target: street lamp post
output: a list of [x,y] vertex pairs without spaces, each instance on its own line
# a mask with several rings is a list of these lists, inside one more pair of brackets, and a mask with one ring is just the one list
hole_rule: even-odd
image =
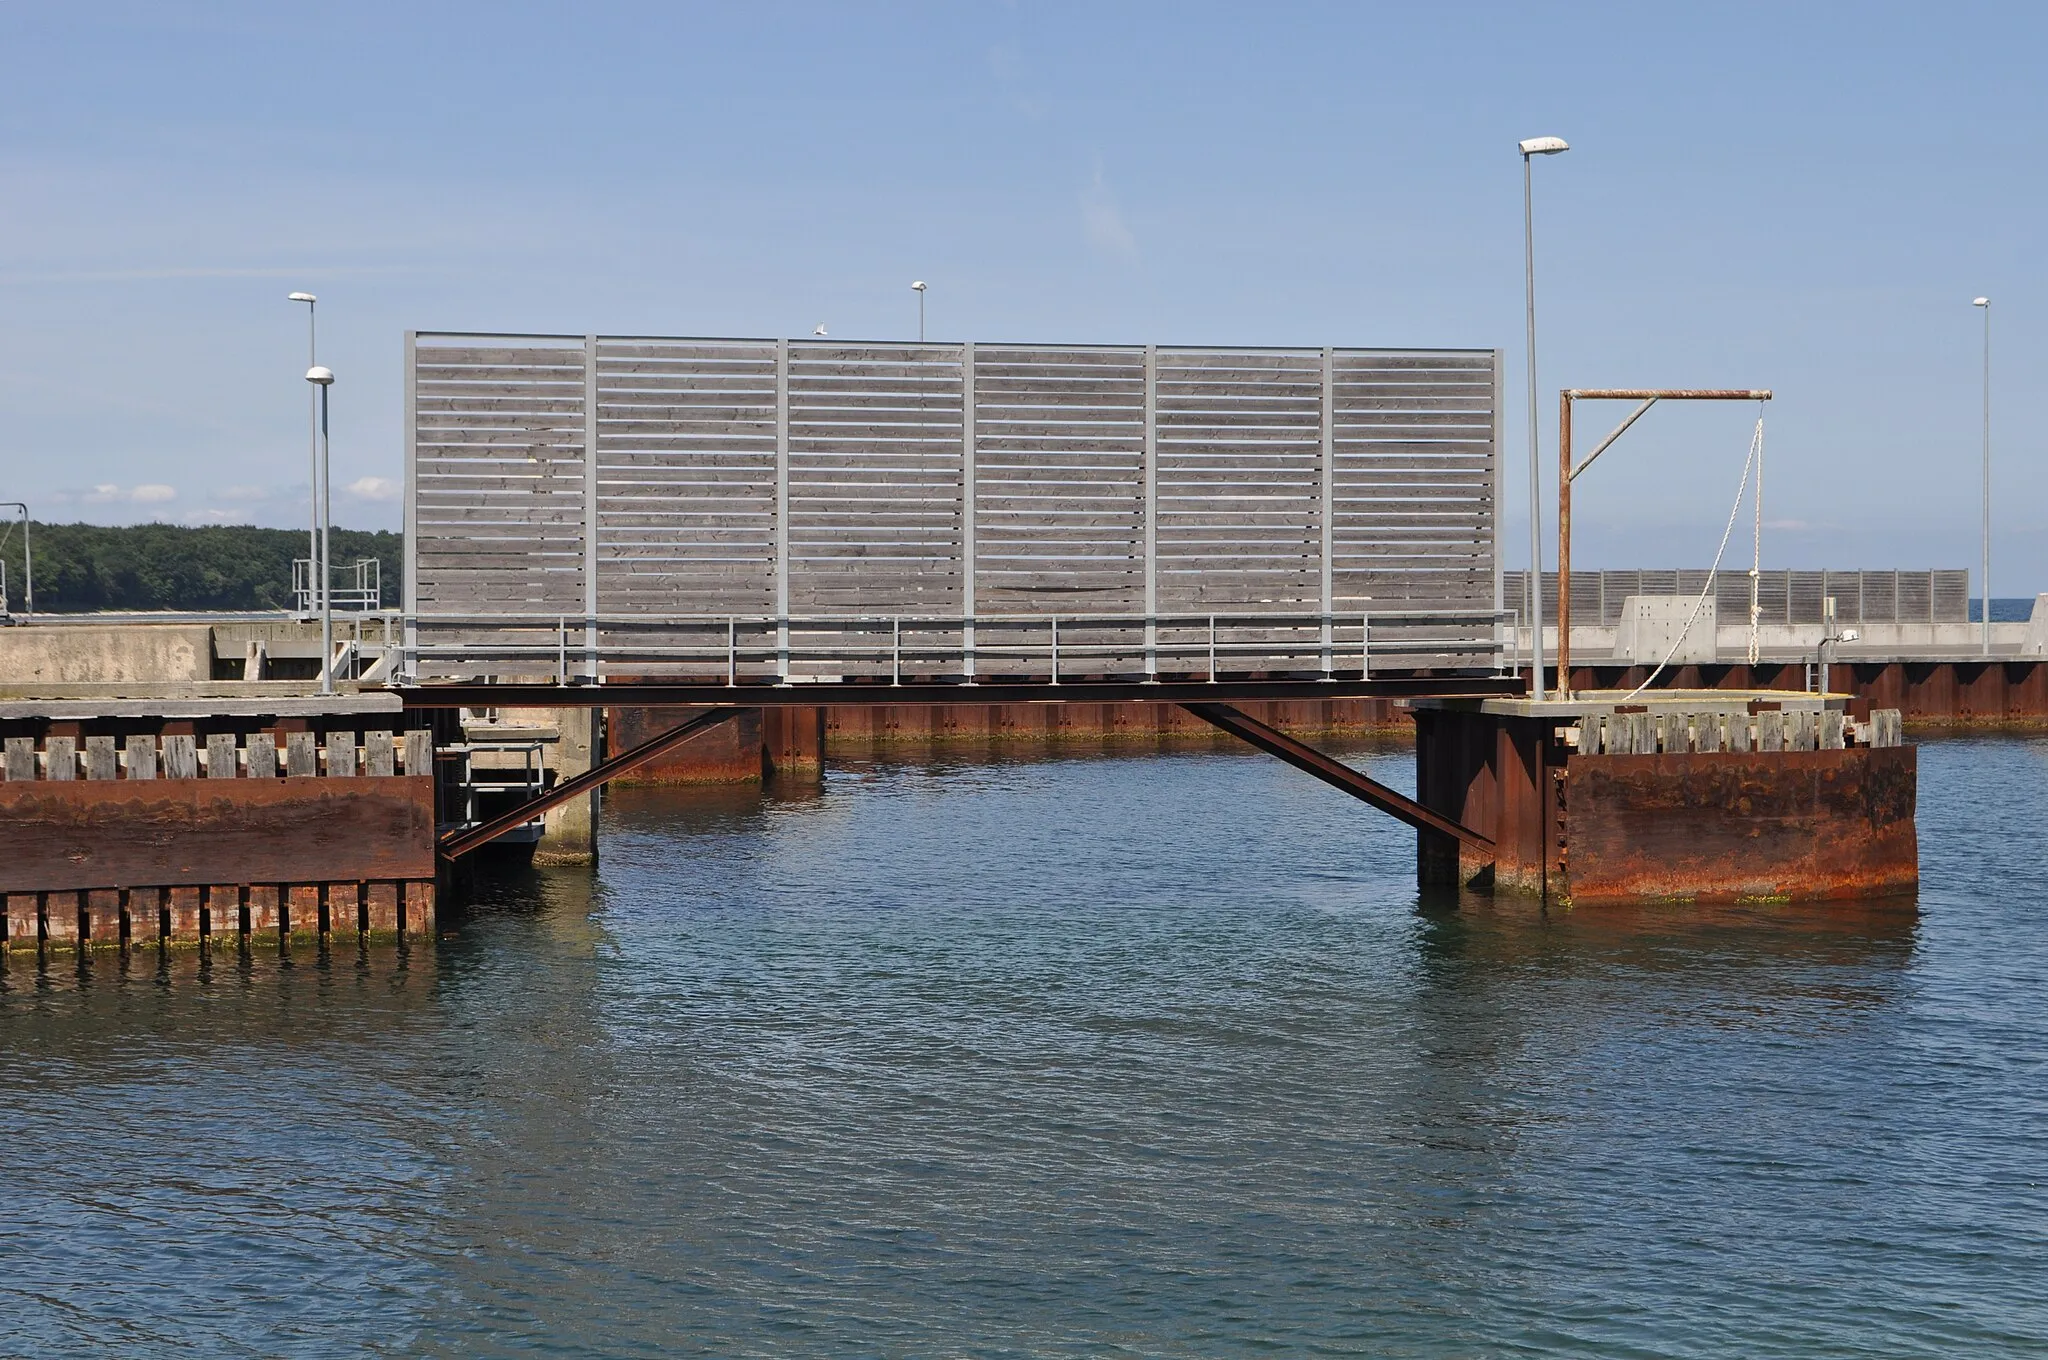
[[306,379],[316,390],[318,405],[319,450],[315,513],[319,526],[315,572],[324,587],[319,591],[322,637],[320,694],[332,695],[333,642],[330,592],[324,588],[329,567],[331,445],[329,435],[329,390],[334,381],[332,370],[315,365],[306,372]]
[[1982,654],[1988,658],[1991,653],[1991,597],[1990,574],[1991,544],[1991,370],[1990,298],[1981,296],[1973,299],[1973,305],[1981,309],[1984,316],[1982,426],[1982,591],[1981,620]]
[[[318,489],[319,466],[318,441],[318,393],[309,389],[309,474],[311,506],[309,512],[309,578],[318,561],[319,518]],[[288,301],[305,304],[308,308],[309,343],[308,362],[310,367],[317,366],[316,295],[305,292],[294,292],[288,295]],[[325,583],[309,580],[309,608],[315,607],[320,596],[324,594]]]
[[[1531,669],[1530,698],[1540,701],[1545,697],[1541,603],[1541,538],[1538,400],[1533,243],[1533,217],[1530,164],[1533,156],[1558,154],[1570,149],[1564,139],[1548,136],[1523,140],[1517,144],[1524,164],[1525,251],[1528,393],[1528,448],[1530,511],[1530,577],[1524,600],[1528,603],[1531,631]],[[1566,688],[1568,678],[1560,674],[1559,688]]]
[[[30,539],[30,508],[23,502],[0,502],[0,508],[18,509],[21,513],[24,539],[24,583],[25,615],[32,622],[34,617],[32,546]],[[4,599],[0,599],[0,605],[4,605]]]
[[918,337],[920,344],[925,341],[925,296],[928,284],[921,280],[912,282],[911,287],[918,295],[918,306],[919,324]]

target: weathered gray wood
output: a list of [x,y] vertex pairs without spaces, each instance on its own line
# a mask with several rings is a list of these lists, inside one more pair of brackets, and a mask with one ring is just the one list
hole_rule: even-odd
[[214,733],[206,738],[206,776],[213,779],[234,778],[239,777],[237,743],[234,735],[230,733]]
[[426,729],[412,729],[405,734],[403,756],[405,774],[410,776],[433,775],[433,745],[431,732]]
[[330,732],[327,736],[326,746],[327,756],[325,774],[330,777],[355,777],[357,773],[357,757],[358,751],[355,732]]
[[1816,714],[1809,710],[1799,710],[1791,714],[1789,749],[1797,751],[1810,751],[1816,749],[1817,735]]
[[396,774],[394,734],[386,731],[369,731],[364,738],[364,752],[365,774],[374,777],[387,777]]
[[36,744],[33,737],[9,737],[4,740],[4,760],[5,777],[8,782],[33,781],[38,777]]
[[164,737],[162,747],[163,774],[166,779],[192,779],[199,777],[199,768],[196,737],[188,734],[172,734]]
[[1756,714],[1757,749],[1766,753],[1785,750],[1785,714],[1778,710],[1766,710]]
[[147,734],[131,734],[126,739],[125,745],[126,751],[125,772],[128,779],[156,779],[158,771],[158,753],[156,736]]
[[119,764],[116,741],[112,735],[88,735],[85,740],[85,771],[87,780],[111,780],[117,778]]
[[274,778],[279,776],[278,752],[274,735],[268,732],[258,732],[248,736],[245,743],[248,775],[253,778]]
[[75,738],[67,735],[52,735],[45,740],[44,778],[55,781],[71,781],[78,777],[78,755]]
[[1820,736],[1819,745],[1821,749],[1843,749],[1845,745],[1844,729],[1845,725],[1845,716],[1840,710],[1830,709],[1820,714]]
[[314,777],[320,774],[315,734],[304,731],[294,731],[286,734],[286,776],[291,777]]
[[[413,572],[429,645],[473,639],[483,655],[545,642],[544,626],[495,633],[431,622],[435,613],[753,612],[773,603],[827,611],[938,608],[987,589],[1036,604],[1031,591],[1082,591],[1121,601],[1149,580],[1159,603],[1292,609],[1345,601],[1491,601],[1494,356],[1486,352],[863,344],[597,337],[576,350],[545,341],[428,342],[419,348],[413,417],[418,450]],[[594,495],[601,544],[583,539],[579,514]],[[596,479],[583,476],[582,446],[598,447]],[[961,457],[961,427],[972,425],[971,463]],[[962,578],[968,541],[975,543],[972,583]]]

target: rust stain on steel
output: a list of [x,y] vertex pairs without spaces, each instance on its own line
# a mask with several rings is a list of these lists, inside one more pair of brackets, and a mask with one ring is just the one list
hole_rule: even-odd
[[1911,892],[1918,887],[1916,827],[1917,748],[1894,747],[1792,752],[1573,756],[1566,765],[1565,857],[1570,899],[1576,903],[1649,899],[1717,901],[1870,897]]
[[0,783],[0,826],[6,829],[7,851],[0,859],[0,893],[22,893],[123,887],[430,879],[435,875],[433,779],[428,775],[355,778],[202,780],[31,781]]

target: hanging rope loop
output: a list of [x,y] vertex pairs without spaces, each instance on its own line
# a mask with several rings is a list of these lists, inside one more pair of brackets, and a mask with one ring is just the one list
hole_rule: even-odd
[[1704,586],[1687,619],[1685,626],[1678,632],[1665,656],[1642,682],[1624,698],[1623,703],[1632,700],[1648,688],[1668,665],[1689,635],[1707,600],[1713,593],[1719,567],[1738,517],[1741,504],[1749,488],[1752,469],[1756,472],[1754,559],[1751,571],[1750,640],[1749,647],[1752,664],[1756,661],[1758,648],[1758,585],[1760,569],[1761,489],[1764,425],[1762,406],[1759,402],[1759,412],[1731,511]]

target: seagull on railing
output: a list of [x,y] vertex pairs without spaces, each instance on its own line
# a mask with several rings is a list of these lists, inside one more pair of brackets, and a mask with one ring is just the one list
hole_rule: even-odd
[[825,323],[819,323],[814,329],[813,336],[827,336],[827,329]]

